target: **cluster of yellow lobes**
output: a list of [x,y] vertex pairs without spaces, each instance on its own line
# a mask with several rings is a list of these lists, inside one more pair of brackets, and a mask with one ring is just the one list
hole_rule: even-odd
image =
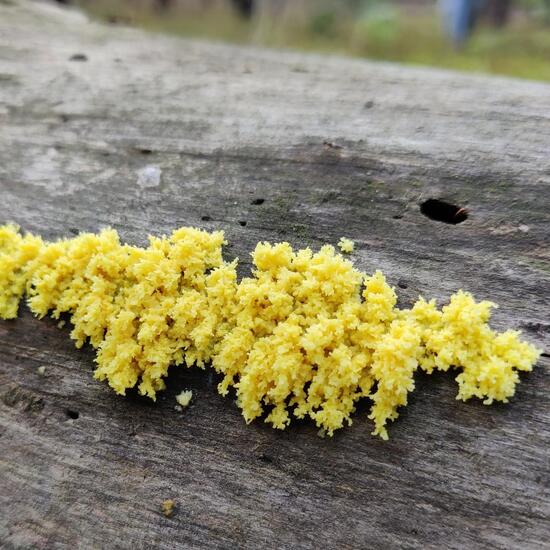
[[147,249],[120,243],[117,231],[110,229],[49,243],[31,234],[21,235],[16,226],[0,226],[0,318],[16,318],[20,299],[26,295],[30,310],[39,317],[69,313],[73,327],[71,334],[78,348],[88,342],[97,350],[95,378],[106,381],[119,395],[137,385],[140,393],[155,399],[171,364],[204,367],[208,363],[223,376],[218,389],[223,396],[234,386],[238,404],[247,423],[263,415],[275,428],[284,429],[293,417],[313,419],[322,432],[330,435],[348,422],[358,400],[368,396],[373,402],[369,418],[374,421],[374,433],[387,438],[386,423],[398,417],[398,408],[407,404],[408,393],[414,389],[414,372],[419,368],[425,371],[458,369],[458,399],[481,398],[487,404],[513,396],[520,371],[530,371],[541,351],[519,339],[518,331],[495,332],[488,325],[492,303],[484,301],[477,304],[469,293],[458,291],[442,309],[420,298],[411,309],[396,309],[396,294],[379,271],[368,277],[326,244],[315,254],[309,249],[294,251],[288,243],[259,243],[252,254],[255,268],[251,277],[237,281],[237,261],[229,263],[222,258],[223,232],[208,232],[193,228],[180,228],[167,237],[150,237]]

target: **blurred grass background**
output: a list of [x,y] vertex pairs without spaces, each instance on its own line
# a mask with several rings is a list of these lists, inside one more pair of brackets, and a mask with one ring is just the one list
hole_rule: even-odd
[[517,0],[513,5],[510,20],[505,27],[496,28],[482,20],[465,46],[457,50],[443,34],[436,3],[426,0],[259,0],[251,18],[242,17],[229,0],[173,0],[165,3],[153,0],[78,0],[77,3],[94,17],[116,24],[130,24],[154,31],[242,44],[247,44],[349,55],[368,58],[550,81],[550,2],[546,0]]

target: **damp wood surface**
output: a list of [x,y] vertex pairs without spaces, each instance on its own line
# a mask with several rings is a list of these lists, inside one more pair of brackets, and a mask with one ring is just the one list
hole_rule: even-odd
[[[0,543],[3,548],[549,548],[550,522],[550,318],[550,85],[355,60],[187,41],[88,21],[82,14],[45,3],[0,2],[0,218],[52,240],[112,225],[131,244],[145,244],[147,234],[163,234],[183,225],[226,230],[226,258],[240,258],[240,276],[250,273],[250,252],[260,239],[316,248],[345,236],[355,240],[354,262],[363,271],[383,270],[406,307],[420,294],[444,303],[459,287],[500,304],[491,324],[497,329],[516,328],[546,352],[533,372],[524,376],[510,404],[490,406],[454,401],[457,390],[452,374],[419,375],[409,405],[389,428],[388,443],[372,436],[367,402],[354,414],[354,424],[329,439],[320,439],[312,422],[298,422],[282,433],[258,421],[246,426],[233,401],[216,394],[217,377],[209,370],[174,368],[157,403],[131,394],[123,398],[93,379],[93,351],[74,349],[68,328],[35,318],[22,306],[19,319],[0,323]],[[425,216],[438,206],[431,199],[454,205],[461,223],[449,224]],[[192,388],[192,404],[183,412],[174,410],[176,394]],[[163,501],[176,502],[169,518],[163,512]]]

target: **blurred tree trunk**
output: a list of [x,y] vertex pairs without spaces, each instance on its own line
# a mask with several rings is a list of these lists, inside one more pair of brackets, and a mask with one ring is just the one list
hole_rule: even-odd
[[172,0],[154,0],[154,5],[157,11],[163,12],[168,10],[172,6],[173,2]]
[[510,16],[512,3],[511,0],[488,0],[487,7],[486,11],[489,17],[490,22],[496,27],[501,27],[507,24],[509,20]]
[[254,11],[254,0],[232,0],[233,5],[240,15],[247,19],[251,18]]

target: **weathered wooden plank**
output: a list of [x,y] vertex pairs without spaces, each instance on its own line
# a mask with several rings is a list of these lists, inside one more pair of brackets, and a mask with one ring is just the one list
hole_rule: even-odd
[[[40,3],[0,4],[0,218],[51,238],[112,225],[130,242],[143,243],[147,234],[166,232],[182,224],[225,230],[231,244],[226,255],[241,258],[241,275],[250,269],[248,254],[258,240],[287,240],[297,246],[317,246],[345,235],[357,241],[356,265],[364,270],[383,269],[406,305],[420,293],[443,300],[460,287],[501,304],[493,325],[523,329],[527,338],[549,351],[550,250],[549,246],[550,86],[350,60],[185,41],[90,23],[82,15]],[[165,394],[156,405],[133,395],[123,399],[92,379],[93,352],[74,350],[66,330],[33,318],[25,309],[17,321],[0,323],[0,539],[4,547],[157,547],[406,548],[540,548],[548,545],[550,408],[547,355],[523,381],[512,404],[489,407],[454,402],[455,384],[449,375],[420,376],[409,407],[391,428],[389,443],[373,438],[365,410],[357,412],[353,426],[324,441],[309,422],[279,433],[259,423],[246,426],[233,403],[215,394],[216,377],[196,370],[173,369]],[[418,207],[428,198],[442,198],[470,210],[466,222],[452,226],[425,218]],[[197,396],[185,414],[174,411],[174,394],[191,387]],[[173,518],[165,518],[159,509],[164,498],[179,502]],[[161,168],[159,183],[139,176],[147,165]],[[76,54],[85,55],[86,61],[70,60]]]

